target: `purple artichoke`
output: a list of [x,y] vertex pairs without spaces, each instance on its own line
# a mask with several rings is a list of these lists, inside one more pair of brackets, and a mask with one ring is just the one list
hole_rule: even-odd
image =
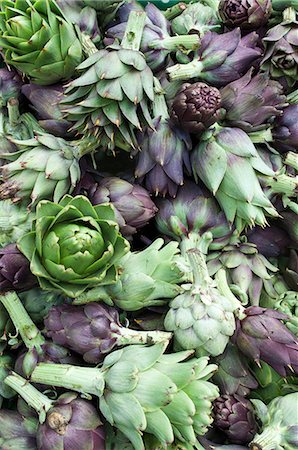
[[185,131],[192,133],[200,133],[208,128],[218,120],[220,116],[221,96],[217,88],[209,86],[207,84],[200,82],[192,84],[188,83],[184,84],[172,103],[172,108],[171,115],[174,122]]
[[271,13],[272,8],[271,4],[271,0],[221,0],[219,4],[219,13],[224,24],[229,28],[234,28],[239,27],[244,30],[255,30],[266,24]]
[[257,60],[261,55],[262,51],[258,46],[259,37],[257,33],[253,32],[241,38],[241,33],[239,28],[223,34],[218,34],[214,32],[209,32],[204,35],[197,55],[193,61],[187,64],[177,64],[167,69],[167,71],[170,75],[171,80],[197,78],[205,81],[213,86],[220,87],[240,78]]
[[52,308],[44,322],[47,330],[47,335],[52,338],[54,342],[75,351],[83,356],[84,361],[95,364],[101,361],[105,354],[112,351],[114,347],[132,343],[136,343],[157,342],[157,340],[164,341],[171,337],[171,333],[157,332],[136,331],[123,327],[120,323],[119,315],[116,309],[100,303],[90,303],[81,306],[63,305]]
[[176,196],[178,186],[183,184],[184,180],[183,167],[190,171],[189,152],[191,148],[191,141],[189,135],[185,132],[172,126],[169,122],[158,117],[154,121],[155,132],[147,127],[145,133],[139,135],[141,150],[138,156],[135,175],[143,183],[150,193],[165,195],[168,194],[172,197]]
[[230,342],[226,348],[223,354],[216,357],[214,361],[219,368],[213,377],[214,382],[218,385],[222,394],[234,395],[235,394],[245,397],[249,395],[250,391],[256,389],[258,386],[258,382],[251,373],[248,364],[247,359],[242,355],[234,344]]
[[261,359],[268,364],[282,376],[285,377],[289,374],[294,373],[298,373],[298,343],[297,339],[282,322],[288,316],[275,310],[252,306],[245,310],[246,317],[241,320],[237,320],[237,325],[233,340],[243,354],[258,364]]
[[21,77],[14,70],[5,68],[0,68],[0,105],[5,106],[10,98],[18,98],[21,89],[22,83]]
[[46,420],[43,424],[39,426],[37,434],[37,448],[44,450],[51,450],[55,449],[64,450],[80,449],[97,450],[105,450],[105,435],[102,423],[96,409],[91,402],[78,398],[78,394],[70,393],[66,393],[61,395],[55,403],[55,406],[48,411]]
[[37,450],[36,435],[38,427],[38,421],[36,417],[25,417],[21,412],[4,409],[0,409],[0,440],[1,450],[12,450],[16,449]]
[[292,242],[287,232],[282,229],[276,225],[270,223],[270,226],[264,228],[257,226],[252,229],[253,230],[248,230],[247,236],[250,243],[254,244],[257,248],[258,252],[267,258],[278,257],[281,255],[285,255],[288,251],[288,249]]
[[254,414],[254,408],[250,401],[239,395],[235,394],[233,395],[223,395],[215,400],[213,412],[214,416],[214,425],[224,432],[231,443],[240,444],[245,444],[249,443],[257,432],[257,425]]
[[149,221],[157,213],[157,208],[151,199],[149,194],[146,189],[136,184],[132,184],[127,181],[117,177],[107,177],[102,179],[99,183],[92,183],[87,191],[87,195],[93,205],[104,203],[112,203],[115,209],[116,220],[120,227],[121,233],[127,237],[133,235],[140,228],[146,225]]
[[276,81],[270,80],[267,74],[258,74],[252,78],[253,69],[250,69],[244,76],[233,82],[225,86],[220,92],[222,100],[222,107],[227,111],[224,119],[228,126],[234,126],[246,131],[258,130],[275,117],[281,116],[283,112],[283,108],[287,105],[286,98],[283,94],[283,87]]
[[283,153],[290,151],[297,152],[298,144],[298,104],[293,104],[285,108],[282,116],[277,118],[274,123],[274,126],[272,132],[274,139],[272,145],[279,151]]
[[30,270],[30,264],[27,258],[20,252],[15,244],[9,244],[0,250],[0,291],[3,292],[11,290],[18,291],[24,291],[30,289],[34,287],[38,284],[37,280]]

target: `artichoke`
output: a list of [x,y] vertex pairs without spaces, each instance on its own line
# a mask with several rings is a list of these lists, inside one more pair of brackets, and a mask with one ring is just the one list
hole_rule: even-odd
[[232,28],[239,27],[243,30],[255,30],[265,25],[269,19],[272,9],[271,0],[221,0],[219,4],[219,14],[223,22],[227,27]]
[[226,111],[224,118],[225,123],[230,126],[238,127],[247,132],[260,129],[275,118],[282,116],[284,107],[287,106],[286,98],[283,94],[283,88],[278,82],[270,79],[266,73],[259,73],[252,78],[253,69],[251,68],[245,75],[234,82],[230,83],[220,90],[222,102],[222,106]]
[[30,317],[35,324],[43,323],[44,318],[46,317],[49,311],[52,307],[60,305],[68,300],[61,295],[50,291],[45,291],[37,287],[23,292],[19,292],[18,295]]
[[[4,380],[10,372],[13,366],[14,361],[11,355],[7,354],[2,354],[2,352],[1,351],[0,360],[0,414],[1,412],[1,408],[2,400],[4,399],[8,399],[12,398],[16,395],[15,391],[5,384]],[[1,440],[2,436],[1,433],[2,429],[0,427],[0,446],[1,444]],[[1,423],[1,414],[0,416],[0,425]],[[2,445],[1,448],[2,450]]]
[[215,400],[213,412],[214,416],[214,425],[221,430],[222,430],[231,443],[242,444],[246,444],[252,440],[257,431],[257,424],[255,419],[253,406],[249,400],[237,394],[232,395],[223,395]]
[[199,82],[192,84],[188,83],[184,84],[174,99],[171,113],[173,121],[184,130],[191,133],[200,133],[208,128],[220,118],[220,111],[221,99],[220,92],[216,88],[201,82]]
[[170,308],[165,318],[165,329],[174,333],[174,342],[177,348],[188,349],[195,349],[199,355],[208,355],[217,356],[224,352],[230,338],[233,334],[235,330],[235,320],[233,312],[237,307],[234,301],[227,297],[221,295],[218,284],[211,279],[208,274],[204,255],[198,249],[188,250],[189,260],[193,270],[193,275],[194,281],[192,285],[184,285],[182,293],[170,302]]
[[201,38],[207,31],[220,31],[221,26],[217,10],[218,6],[218,0],[213,1],[207,0],[209,1],[197,2],[193,4],[189,4],[178,16],[172,20],[172,29],[174,33],[180,34],[193,34],[197,33]]
[[[74,123],[72,129],[84,133],[93,134],[101,141],[101,145],[112,150],[118,145],[127,150],[138,148],[134,127],[141,130],[144,125],[154,128],[149,110],[154,99],[153,80],[153,75],[146,62],[144,55],[138,51],[139,45],[139,39],[142,33],[145,17],[145,13],[132,11],[121,45],[114,44],[99,51],[95,48],[90,51],[91,56],[76,68],[83,72],[81,76],[70,83],[65,91],[66,97],[62,102],[64,110],[67,114],[67,119]],[[135,39],[130,39],[132,35]]]
[[260,400],[252,400],[256,409],[257,414],[263,425],[261,433],[256,435],[250,445],[250,450],[294,450],[298,445],[298,412],[297,408],[298,396],[298,392],[281,397],[278,397],[271,401],[267,408]]
[[101,26],[104,27],[111,22],[112,22],[119,9],[124,3],[125,5],[125,0],[95,0],[97,1],[91,0],[82,0],[83,4],[90,7],[94,8],[97,12],[97,16]]
[[286,231],[274,224],[270,224],[270,227],[262,228],[258,226],[248,231],[248,241],[256,246],[258,252],[267,258],[275,258],[286,254],[288,249],[292,243],[292,241]]
[[67,80],[73,75],[76,68],[82,59],[82,49],[80,41],[73,26],[66,18],[54,0],[46,0],[42,1],[36,0],[15,0],[3,0],[0,6],[0,45],[5,51],[5,59],[6,63],[16,68],[25,74],[38,84],[44,85],[53,84],[61,80]]
[[12,198],[16,201],[21,200],[31,200],[30,206],[34,206],[40,199],[52,199],[57,203],[66,193],[71,193],[80,177],[80,169],[78,161],[81,156],[94,150],[98,145],[96,140],[84,139],[80,141],[68,142],[61,138],[56,137],[49,134],[42,133],[36,135],[35,138],[26,140],[13,140],[19,150],[13,153],[0,154],[4,158],[13,161],[1,167],[2,174],[4,182],[0,187],[0,198],[4,199],[8,198]]
[[170,80],[185,80],[193,78],[197,78],[211,84],[212,86],[221,87],[241,77],[261,55],[261,49],[257,46],[258,36],[254,31],[242,38],[239,28],[229,32],[219,35],[214,32],[208,32],[202,37],[201,45],[195,58],[190,63],[184,64],[177,64],[168,68],[167,71],[170,75]]
[[2,450],[17,450],[15,449],[24,450],[36,450],[37,448],[36,435],[38,427],[38,421],[36,417],[26,417],[20,412],[7,409],[0,409],[0,445]]
[[54,342],[70,349],[82,355],[84,360],[89,363],[97,364],[102,360],[105,354],[111,352],[115,347],[130,344],[140,344],[161,342],[169,340],[172,334],[158,331],[149,332],[132,330],[121,325],[119,315],[116,309],[108,306],[97,303],[90,303],[83,306],[62,305],[52,308],[45,320],[46,333]]
[[48,290],[58,290],[70,297],[75,297],[94,285],[107,284],[113,282],[117,275],[115,264],[129,249],[129,243],[121,236],[112,205],[105,204],[93,206],[85,196],[64,196],[58,204],[48,201],[43,201],[38,204],[36,212],[36,219],[33,226],[33,230],[25,235],[19,240],[18,245],[22,253],[29,259],[31,272],[36,275],[42,288]]
[[238,346],[239,350],[250,359],[258,364],[260,360],[265,362],[271,366],[277,372],[284,377],[288,374],[294,373],[298,373],[298,342],[296,337],[287,328],[281,321],[288,317],[284,314],[274,310],[255,306],[251,306],[245,310],[246,317],[241,320],[237,320],[237,325],[235,334],[233,338],[234,343]]
[[27,259],[24,256],[19,250],[15,244],[9,244],[0,250],[0,291],[3,292],[11,290],[20,291],[24,291],[29,289],[33,287],[37,284],[37,280],[35,276],[30,272],[30,266]]
[[8,244],[16,242],[19,238],[31,229],[32,221],[34,218],[34,214],[29,212],[25,206],[16,205],[9,199],[5,200],[0,200],[0,246],[2,247]]
[[117,177],[106,177],[97,183],[95,181],[87,190],[87,195],[93,205],[104,203],[110,203],[114,206],[116,219],[120,227],[121,233],[125,236],[129,237],[136,233],[139,228],[141,228],[148,223],[151,218],[156,214],[157,208],[151,199],[149,193],[142,187],[136,184],[132,184],[125,180]]
[[267,223],[265,213],[274,217],[279,215],[263,191],[257,177],[257,173],[273,176],[275,172],[262,161],[250,139],[245,132],[237,128],[222,128],[217,131],[206,131],[202,137],[200,142],[194,149],[191,156],[193,172],[196,180],[200,178],[217,199],[230,224],[235,224],[239,233],[247,226],[253,226],[257,224],[263,226]]
[[298,104],[292,104],[283,110],[283,114],[275,120],[274,125],[272,132],[273,138],[272,146],[282,153],[285,153],[289,151],[297,152],[298,140]]
[[95,395],[99,397],[99,408],[106,420],[122,432],[132,443],[135,450],[140,450],[144,449],[142,437],[143,432],[153,435],[165,447],[173,442],[176,436],[178,442],[195,445],[196,439],[195,433],[204,434],[212,421],[211,414],[212,401],[218,396],[218,390],[216,386],[207,381],[216,369],[216,365],[208,365],[208,357],[188,359],[193,353],[188,351],[171,354],[163,354],[167,344],[157,344],[150,347],[132,345],[113,352],[105,358],[101,368],[76,367],[67,365],[39,364],[32,374],[32,381],[45,383],[52,385],[60,386]]
[[145,249],[138,252],[130,252],[118,261],[117,265],[119,272],[118,280],[113,284],[96,288],[80,295],[73,303],[80,304],[101,299],[109,303],[113,302],[118,307],[125,311],[135,311],[147,307],[167,304],[169,300],[175,297],[180,290],[178,284],[184,280],[184,268],[179,254],[178,243],[174,242],[169,242],[165,247],[163,239],[159,238]]
[[223,354],[218,356],[214,360],[218,366],[218,370],[213,377],[214,382],[218,385],[222,394],[234,395],[235,394],[245,397],[250,393],[250,391],[258,387],[258,382],[252,374],[247,361],[232,342],[229,342]]
[[21,90],[22,82],[20,76],[16,72],[12,70],[8,70],[7,68],[0,68],[0,107],[6,106],[9,99],[14,98],[18,98]]

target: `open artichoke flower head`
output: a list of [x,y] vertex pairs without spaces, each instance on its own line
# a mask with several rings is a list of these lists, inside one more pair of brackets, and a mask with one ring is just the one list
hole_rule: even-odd
[[30,269],[37,277],[42,288],[48,290],[59,290],[68,296],[73,298],[94,285],[109,284],[113,282],[117,276],[115,264],[129,249],[129,244],[119,232],[119,227],[116,221],[113,205],[105,204],[93,206],[85,196],[74,196],[66,195],[57,203],[46,201],[39,202],[36,212],[36,218],[32,231],[23,236],[18,243],[19,248],[30,261]]

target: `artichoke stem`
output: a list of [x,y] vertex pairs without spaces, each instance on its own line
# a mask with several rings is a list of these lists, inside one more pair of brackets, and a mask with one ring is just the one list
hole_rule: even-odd
[[226,298],[233,304],[234,304],[234,311],[238,310],[238,318],[241,319],[245,318],[246,316],[244,313],[245,308],[243,307],[241,303],[233,293],[230,288],[228,284],[225,269],[223,269],[223,268],[219,270],[215,276],[217,287],[220,293]]
[[16,329],[18,330],[27,349],[31,349],[36,348],[37,352],[42,352],[41,347],[45,342],[45,341],[39,330],[33,322],[29,316],[21,301],[17,295],[14,291],[10,291],[0,296],[0,300],[3,305],[6,309]]
[[200,37],[196,34],[191,35],[184,35],[172,36],[166,37],[161,40],[160,39],[154,40],[149,44],[149,48],[161,49],[165,49],[170,51],[174,51],[179,49],[184,50],[194,50],[199,47],[200,41]]
[[93,136],[88,136],[84,138],[76,141],[71,141],[74,147],[74,151],[73,154],[75,158],[79,159],[83,156],[87,154],[93,153],[98,147],[99,143],[97,138]]
[[8,101],[7,105],[8,111],[9,122],[12,128],[18,125],[20,116],[19,107],[19,103],[18,99],[14,98],[10,98]]
[[249,133],[248,134],[248,135],[253,143],[261,143],[272,142],[273,140],[272,131],[271,133],[271,128],[267,128],[267,129],[257,131]]
[[173,334],[169,332],[159,331],[142,331],[134,330],[127,328],[122,327],[119,331],[120,331],[120,337],[118,333],[115,333],[115,337],[117,338],[117,344],[120,345],[146,344],[150,345],[162,342],[166,342],[170,340]]
[[163,91],[159,81],[156,77],[154,80],[155,94],[156,94],[154,99],[153,106],[153,111],[154,117],[161,117],[162,120],[166,120],[169,118],[169,114],[167,104],[165,98],[164,91]]
[[[297,104],[298,102],[298,89],[294,91],[289,94],[288,93],[287,99],[288,103],[293,104]],[[298,5],[298,2],[297,3]]]
[[207,254],[209,246],[212,241],[213,237],[212,238],[212,233],[208,232],[204,233],[201,237],[197,232],[190,232],[187,236],[183,236],[181,241],[180,248],[181,252],[183,256],[188,257],[187,253],[189,252],[187,251],[194,249],[198,249],[201,253],[206,254]]
[[292,6],[291,6],[287,8],[283,11],[283,22],[289,22],[287,23],[295,22],[296,20],[296,11],[294,7]]
[[113,306],[113,303],[109,295],[104,287],[96,287],[94,288],[89,290],[76,297],[73,302],[73,304],[77,305],[84,304],[97,301],[102,300],[109,305]]
[[258,435],[255,436],[253,441],[249,445],[251,450],[273,450],[277,448],[279,448],[280,442],[280,436],[282,436],[283,432],[283,431],[276,423],[275,426],[270,427],[266,427],[262,433]]
[[195,60],[187,64],[177,64],[165,70],[170,74],[170,79],[172,80],[176,80],[180,79],[185,80],[192,78],[201,77],[203,69],[203,64],[199,61]]
[[205,256],[201,250],[197,249],[190,249],[187,253],[190,263],[192,270],[194,282],[194,285],[204,288],[214,284],[213,281],[209,275],[208,272]]
[[86,33],[81,33],[81,35],[80,35],[82,47],[84,52],[88,57],[98,52],[99,51],[95,45],[94,44],[89,35],[85,34]]
[[21,122],[25,125],[27,129],[38,133],[45,133],[45,130],[40,126],[38,122],[35,118],[31,113],[23,113],[21,117]]
[[137,51],[139,50],[146,18],[146,13],[142,11],[132,11],[129,16],[124,36],[121,42],[121,48],[128,49]]
[[31,381],[54,386],[62,387],[66,389],[70,389],[85,394],[92,394],[99,397],[103,394],[105,384],[104,379],[104,374],[100,369],[94,368],[74,366],[65,364],[56,364],[40,363],[35,368],[31,376]]
[[293,152],[288,152],[284,161],[285,164],[292,167],[293,168],[298,172],[298,154]]
[[272,193],[284,194],[285,195],[290,197],[294,196],[298,186],[298,177],[292,177],[285,174],[281,174],[273,177],[269,177],[269,179],[268,186],[269,186]]
[[186,4],[181,2],[171,7],[166,9],[163,13],[166,19],[170,21],[179,16],[187,7],[187,5]]
[[26,380],[17,374],[13,372],[4,379],[4,382],[19,394],[26,402],[30,406],[38,413],[40,423],[44,422],[46,418],[46,414],[53,406],[53,402],[45,395],[40,392]]

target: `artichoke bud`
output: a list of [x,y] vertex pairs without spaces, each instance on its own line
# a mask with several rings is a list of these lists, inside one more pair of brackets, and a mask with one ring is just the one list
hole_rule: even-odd
[[212,2],[189,4],[180,15],[172,20],[172,29],[174,33],[180,34],[193,34],[197,33],[201,37],[208,31],[220,31],[221,26],[217,11],[217,7],[218,1],[216,0],[212,6]]
[[272,144],[279,152],[284,153],[289,151],[296,152],[297,147],[298,143],[298,124],[297,120],[298,116],[298,104],[292,104],[285,108],[281,117],[279,117],[275,120],[274,125],[272,130],[273,140]]
[[193,84],[188,83],[184,84],[174,99],[172,106],[172,119],[177,125],[186,131],[192,133],[202,133],[219,119],[221,113],[220,109],[221,103],[221,98],[220,93],[217,88],[213,87],[201,82],[198,82]]
[[221,0],[219,4],[219,14],[225,26],[229,28],[234,28],[239,27],[243,30],[256,30],[266,24],[270,16],[272,9],[271,0]]
[[28,261],[21,252],[17,248],[16,244],[7,244],[4,248],[0,249],[0,288],[1,292],[4,292],[12,290],[17,291],[27,290],[35,286],[37,282],[36,277],[32,274],[30,269],[30,265]]

